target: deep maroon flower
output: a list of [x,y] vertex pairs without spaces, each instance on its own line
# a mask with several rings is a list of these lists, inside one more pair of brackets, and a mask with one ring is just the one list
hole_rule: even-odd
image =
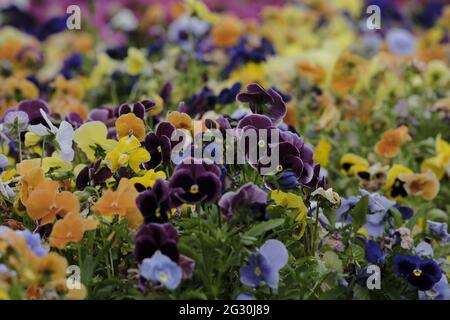
[[[255,211],[251,209],[259,209],[264,206],[265,208],[267,201],[267,193],[254,184],[252,183],[247,183],[238,190],[234,192],[232,191],[228,192],[223,195],[218,203],[222,213],[225,217],[227,219],[231,218],[233,214],[239,211],[244,211],[246,210]],[[260,214],[260,210],[257,210],[256,215]],[[259,206],[254,204],[259,204]]]
[[277,124],[283,119],[287,112],[287,108],[281,96],[275,90],[271,88],[266,91],[263,87],[256,83],[248,85],[246,89],[247,91],[238,95],[237,100],[245,103],[249,103],[251,110],[255,113],[263,114],[268,115],[273,122]]
[[151,189],[140,193],[136,200],[136,204],[144,217],[144,223],[150,223],[152,222],[157,223],[161,223],[169,221],[167,215],[170,208],[170,192],[168,182],[161,179],[157,179],[155,183]]
[[178,239],[178,233],[174,226],[170,223],[157,224],[155,223],[150,223],[148,224],[143,224],[137,232],[136,237],[134,254],[139,264],[141,263],[143,259],[152,257],[155,252],[159,250],[163,254],[167,256],[175,262],[179,262],[180,257],[177,245]]
[[426,291],[431,289],[441,278],[442,274],[442,271],[438,264],[434,261],[429,259],[422,259],[416,256],[412,256],[396,255],[393,260],[394,265],[398,273],[405,277],[408,283],[422,291]]
[[134,113],[138,118],[143,119],[145,114],[145,108],[143,104],[139,102],[135,102],[137,103],[130,103],[123,104],[118,107],[118,116],[119,116],[130,113]]
[[82,169],[78,175],[76,181],[76,185],[78,190],[84,190],[88,186],[94,186],[100,184],[104,184],[107,179],[111,178],[113,174],[109,168],[105,166],[101,167],[101,160],[97,160],[95,163]]
[[23,101],[19,103],[17,110],[20,111],[27,113],[29,120],[29,125],[43,124],[45,125],[46,123],[40,111],[41,108],[45,113],[49,114],[50,110],[46,102],[42,100],[38,99],[32,99],[28,100],[23,100]]
[[171,139],[172,135],[176,129],[171,123],[167,122],[161,122],[156,126],[156,131],[150,133],[146,136],[144,144],[145,148],[149,151],[151,157],[150,161],[145,164],[146,169],[154,168],[162,162],[166,164],[170,162],[171,150],[174,145]]
[[209,203],[216,201],[220,196],[222,187],[221,178],[221,171],[218,166],[205,159],[199,160],[197,159],[187,158],[178,165],[170,180],[170,185],[172,192],[173,200],[175,204],[204,202]]

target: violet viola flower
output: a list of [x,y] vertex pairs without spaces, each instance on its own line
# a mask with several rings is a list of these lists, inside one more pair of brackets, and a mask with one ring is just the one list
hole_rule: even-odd
[[144,218],[145,223],[162,223],[168,221],[168,216],[167,214],[170,208],[170,192],[168,182],[158,178],[152,188],[141,193],[139,195],[136,199],[136,203]]
[[149,162],[145,163],[145,166],[147,169],[154,168],[162,162],[166,164],[170,162],[171,152],[173,145],[171,138],[176,129],[171,123],[167,122],[160,122],[157,126],[155,132],[148,133],[145,139],[144,145],[147,150],[150,154],[151,158]]
[[97,160],[95,163],[82,169],[79,173],[76,180],[76,185],[78,190],[84,190],[88,186],[93,186],[105,183],[107,179],[111,178],[113,174],[110,169],[106,166],[101,166],[101,160]]
[[148,223],[150,224],[145,224],[140,227],[136,234],[135,247],[134,254],[139,264],[146,258],[150,258],[159,250],[163,254],[169,257],[174,262],[178,263],[180,259],[180,256],[177,245],[178,239],[178,233],[174,226],[170,223],[157,224],[155,223]]
[[283,243],[277,240],[272,239],[266,241],[259,250],[251,254],[249,258],[249,263],[247,266],[240,268],[240,281],[245,285],[255,288],[263,281],[271,288],[277,289],[279,284],[279,270],[287,264],[288,260],[288,253],[286,248]]
[[251,110],[255,113],[264,114],[268,115],[271,120],[276,124],[280,123],[286,114],[287,108],[281,96],[275,90],[271,88],[266,91],[263,87],[256,83],[252,83],[254,84],[249,84],[246,88],[247,91],[238,95],[237,100],[245,103],[249,103]]
[[50,110],[46,102],[42,100],[38,99],[31,99],[29,100],[24,100],[18,104],[17,110],[25,112],[28,116],[30,126],[31,125],[46,124],[44,117],[42,115],[40,110],[43,110],[44,113],[49,114]]
[[178,165],[170,180],[170,186],[172,190],[172,199],[176,205],[184,203],[196,203],[201,201],[207,203],[211,203],[217,200],[220,196],[222,188],[221,177],[221,171],[218,166],[205,159],[198,160],[198,159],[187,158]]
[[442,275],[442,271],[438,264],[434,261],[429,259],[422,259],[415,256],[410,256],[398,255],[394,257],[393,261],[396,271],[400,274],[405,277],[409,284],[417,288],[422,291],[426,291],[431,289],[440,280]]
[[[230,219],[236,212],[244,210],[249,209],[253,211],[252,209],[264,207],[265,208],[267,201],[267,193],[254,184],[252,183],[247,183],[236,191],[230,191],[224,194],[221,198],[218,204],[221,209],[222,215],[224,215],[226,219]],[[263,219],[265,215],[266,216],[264,209]],[[261,213],[259,209],[257,214]]]
[[130,113],[134,113],[138,118],[143,119],[146,113],[156,105],[154,101],[150,100],[144,100],[134,103],[128,104],[128,103],[120,105],[117,111],[118,112],[118,116]]

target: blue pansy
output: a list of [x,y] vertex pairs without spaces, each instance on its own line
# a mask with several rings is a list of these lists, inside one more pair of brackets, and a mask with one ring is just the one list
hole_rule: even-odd
[[147,258],[142,261],[140,272],[141,276],[146,279],[156,283],[160,283],[170,290],[177,288],[181,281],[182,277],[182,271],[180,267],[173,261],[168,257],[162,254],[158,250],[151,258]]
[[442,275],[442,271],[440,267],[434,260],[428,259],[421,259],[420,257],[414,256],[396,255],[393,260],[394,267],[399,274],[406,278],[409,284],[417,288],[422,291],[426,291],[431,289],[434,285],[440,281]]
[[427,221],[431,233],[436,236],[442,241],[446,243],[450,242],[450,236],[448,232],[448,228],[447,223],[442,223],[429,220]]
[[440,280],[440,281],[435,284],[430,290],[424,291],[419,291],[418,293],[420,301],[421,300],[450,300],[450,288],[449,286],[447,277],[443,274]]
[[250,255],[249,261],[248,265],[240,269],[240,282],[250,287],[256,287],[263,281],[270,287],[274,289],[278,289],[279,279],[279,270],[287,264],[288,258],[288,253],[286,248],[282,242],[272,239],[266,241],[260,249]]
[[16,231],[16,235],[23,236],[26,240],[27,246],[38,256],[43,256],[47,255],[48,251],[48,249],[43,247],[41,243],[41,239],[39,234],[35,233],[30,232],[32,231],[26,230],[22,230],[24,231]]
[[386,255],[384,254],[383,253],[381,248],[378,244],[378,243],[372,240],[367,240],[365,246],[365,256],[368,262],[369,262],[373,264],[384,264]]

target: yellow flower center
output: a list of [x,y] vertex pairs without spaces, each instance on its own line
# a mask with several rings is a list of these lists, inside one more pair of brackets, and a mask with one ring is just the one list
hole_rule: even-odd
[[195,194],[199,192],[199,188],[197,184],[195,184],[191,186],[190,189],[190,193]]
[[279,172],[283,171],[283,166],[282,165],[278,165],[277,167],[277,171]]
[[414,276],[418,277],[421,276],[422,272],[420,269],[417,269],[413,270],[413,272]]
[[162,272],[159,275],[159,280],[163,283],[167,282],[167,281],[169,278],[170,277],[166,274],[168,273]]
[[255,269],[255,274],[258,276],[260,276],[262,273],[260,268],[259,267],[258,265]]

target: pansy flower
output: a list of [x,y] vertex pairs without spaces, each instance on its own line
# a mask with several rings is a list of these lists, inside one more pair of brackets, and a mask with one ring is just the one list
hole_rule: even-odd
[[137,207],[138,207],[144,218],[144,223],[152,223],[150,222],[160,223],[167,222],[169,217],[168,214],[171,206],[170,195],[170,190],[169,186],[167,182],[161,179],[157,179],[155,183],[153,184],[151,189],[140,193],[136,200]]
[[49,180],[44,180],[31,192],[25,206],[26,206],[28,215],[35,220],[39,220],[40,225],[44,225],[53,222],[58,215],[62,217],[71,211],[79,212],[80,208],[80,204],[78,199],[75,195],[68,191],[59,191],[60,186],[57,181]]
[[400,179],[400,175],[405,174],[412,174],[413,172],[412,170],[402,165],[396,164],[391,167],[387,173],[386,183],[383,188],[385,191],[389,199],[397,200],[403,198],[405,198],[408,194],[404,186],[405,182]]
[[41,114],[47,124],[48,128],[42,124],[33,125],[29,126],[29,130],[35,134],[41,136],[54,135],[57,146],[58,152],[61,158],[66,162],[71,162],[74,157],[74,152],[72,144],[74,137],[74,131],[72,125],[66,121],[62,121],[59,128],[58,128],[52,123],[43,109],[40,109]]
[[176,129],[175,126],[168,122],[163,121],[158,124],[156,128],[155,132],[150,132],[145,138],[144,145],[146,149],[150,154],[150,161],[144,164],[146,168],[154,168],[162,162],[166,164],[170,162],[171,152],[172,148],[174,144],[171,139]]
[[20,193],[20,198],[23,204],[26,205],[30,194],[40,183],[44,182],[44,172],[38,163],[32,160],[24,160],[16,165],[16,169],[20,179],[16,187]]
[[127,67],[127,70],[130,75],[139,75],[146,65],[147,62],[143,52],[136,48],[130,47],[128,51],[127,57],[125,62]]
[[182,278],[182,270],[179,265],[168,257],[157,250],[151,258],[147,258],[142,261],[140,268],[140,275],[146,279],[156,283],[159,283],[171,290],[176,289],[180,283]]
[[105,183],[107,179],[111,178],[113,174],[109,168],[101,165],[101,160],[99,159],[93,164],[85,167],[81,169],[77,176],[76,181],[76,185],[78,190],[83,190],[88,186],[94,186],[100,184]]
[[135,115],[134,113],[128,113],[120,116],[117,119],[115,123],[117,135],[119,140],[124,137],[132,135],[136,137],[139,141],[143,141],[145,137],[145,128],[143,120]]
[[396,156],[399,152],[402,145],[411,140],[411,136],[408,133],[408,127],[404,126],[401,126],[395,129],[391,129],[383,133],[382,139],[375,145],[375,151],[378,155],[383,156],[387,158],[392,158]]
[[369,162],[365,159],[357,155],[350,153],[348,153],[343,156],[342,157],[340,161],[341,172],[349,176],[357,174],[357,173],[362,171],[366,173],[369,167]]
[[159,224],[153,223],[149,223],[141,226],[136,234],[136,240],[134,253],[137,261],[140,265],[145,258],[150,258],[158,251],[167,256],[173,261],[177,263],[180,261],[180,256],[177,245],[178,239],[178,233],[174,226],[170,223]]
[[200,161],[189,158],[178,164],[178,165],[170,180],[170,186],[172,190],[173,200],[178,203],[196,203],[201,201],[205,203],[211,203],[218,199],[221,193],[222,185],[220,177],[221,177],[221,171],[218,166],[204,159]]
[[398,273],[405,277],[409,284],[417,288],[422,291],[426,291],[431,289],[437,283],[441,280],[442,271],[438,264],[434,261],[429,259],[422,259],[416,256],[412,256],[396,255],[393,260],[393,263],[397,272]]
[[286,114],[287,110],[285,103],[282,98],[278,92],[271,88],[267,90],[257,83],[252,83],[254,84],[249,84],[246,88],[246,92],[241,93],[237,96],[237,100],[245,103],[249,103],[252,112],[267,115],[275,124],[279,123],[283,119]]
[[330,153],[332,148],[332,146],[328,140],[324,138],[321,138],[321,139],[317,145],[315,150],[314,153],[314,161],[319,164],[320,164],[321,167],[325,168],[328,166]]
[[287,264],[288,260],[288,252],[283,243],[277,240],[272,239],[266,241],[258,250],[250,255],[248,265],[240,269],[240,279],[243,284],[254,288],[259,286],[263,280],[271,289],[277,289],[279,284],[279,270]]
[[175,111],[171,111],[166,117],[166,120],[178,129],[182,129],[191,130],[193,127],[193,121],[192,119],[187,113]]
[[435,198],[439,192],[440,186],[439,181],[436,176],[431,170],[424,171],[426,172],[416,174],[412,173],[404,173],[399,175],[399,179],[405,184],[403,186],[409,195],[419,196],[426,200],[431,200]]
[[95,212],[102,216],[110,217],[116,215],[127,219],[128,223],[132,228],[136,228],[143,220],[138,208],[136,205],[136,198],[138,195],[137,191],[127,178],[122,178],[116,190],[114,191],[110,189],[106,190],[101,198],[96,203],[93,207],[94,212]]
[[113,172],[116,172],[119,168],[124,167],[130,167],[135,173],[141,171],[141,164],[150,161],[150,154],[145,148],[141,147],[141,144],[138,139],[134,136],[126,136],[121,138],[115,147],[111,151],[106,154],[105,160]]
[[438,178],[438,179],[442,179],[448,169],[450,165],[450,144],[442,138],[440,134],[436,138],[435,146],[436,152],[436,156],[427,159],[422,163],[421,167],[422,171],[429,169],[433,171]]
[[108,130],[104,123],[97,121],[92,121],[84,124],[76,130],[75,129],[74,140],[78,146],[86,155],[88,159],[92,162],[94,162],[96,158],[100,158],[113,149],[117,142],[114,140],[107,138]]
[[253,212],[256,218],[268,219],[268,217],[265,211],[267,200],[267,193],[252,183],[247,183],[240,188],[236,191],[230,191],[224,194],[219,201],[218,204],[221,209],[222,214],[227,218],[225,219],[230,219],[233,215],[246,210]]
[[240,20],[235,17],[231,15],[225,15],[215,24],[214,24],[211,30],[211,35],[214,46],[221,48],[227,48],[237,44],[244,30],[244,27]]
[[136,176],[130,179],[130,181],[135,187],[138,191],[142,191],[149,188],[153,187],[153,186],[158,179],[166,179],[166,174],[162,171],[149,170],[145,172],[143,176]]
[[74,243],[78,243],[82,238],[85,231],[94,229],[98,226],[95,221],[81,217],[80,213],[73,211],[65,215],[63,219],[58,220],[54,225],[49,239],[51,245],[60,249],[62,249],[70,242]]

